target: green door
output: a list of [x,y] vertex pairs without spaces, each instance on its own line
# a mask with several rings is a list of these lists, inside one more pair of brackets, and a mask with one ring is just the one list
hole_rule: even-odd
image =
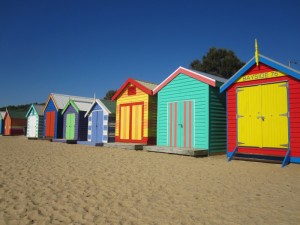
[[73,140],[75,136],[75,113],[71,113],[73,114],[67,114],[66,123],[66,139],[69,140]]
[[193,113],[194,107],[194,101],[186,101],[172,102],[168,103],[168,146],[188,148],[194,148],[194,111]]

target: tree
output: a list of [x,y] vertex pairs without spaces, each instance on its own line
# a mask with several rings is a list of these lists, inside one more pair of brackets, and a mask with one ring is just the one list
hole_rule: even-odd
[[111,100],[114,95],[117,91],[118,90],[111,90],[107,91],[107,92],[104,98],[106,100]]
[[237,72],[245,63],[240,61],[237,57],[233,51],[221,48],[219,49],[212,47],[209,51],[206,56],[203,56],[202,61],[201,61],[197,59],[193,61],[190,65],[192,69],[208,73],[228,79],[229,78]]

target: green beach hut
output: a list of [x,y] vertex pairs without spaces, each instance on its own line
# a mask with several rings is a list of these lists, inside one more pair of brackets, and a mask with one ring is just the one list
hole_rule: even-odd
[[158,94],[157,117],[157,146],[149,146],[145,150],[195,156],[202,155],[207,155],[226,151],[226,95],[219,95],[219,88],[226,80],[226,79],[209,74],[180,67],[154,89],[154,94]]

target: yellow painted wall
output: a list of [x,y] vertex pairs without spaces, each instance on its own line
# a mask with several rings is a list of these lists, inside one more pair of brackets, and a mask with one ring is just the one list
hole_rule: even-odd
[[[128,96],[128,89],[130,86],[134,86],[131,84],[129,84],[119,96],[117,99],[116,118],[116,127],[115,134],[116,136],[120,136],[120,132],[119,127],[120,129],[119,119],[120,111],[119,113],[120,108],[120,104],[125,104],[139,102],[144,102],[144,128],[143,133],[144,131],[143,137],[148,137],[148,115],[149,115],[148,111],[149,99],[149,95],[145,93],[141,90],[138,88],[136,88],[136,93],[137,94]],[[134,131],[135,135],[137,135],[135,129]],[[128,127],[129,125],[129,119],[128,121]]]

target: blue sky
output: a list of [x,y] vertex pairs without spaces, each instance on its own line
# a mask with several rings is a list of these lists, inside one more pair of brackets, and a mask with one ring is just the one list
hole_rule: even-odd
[[155,1],[118,1],[108,0],[104,1],[48,0],[26,1],[0,0],[0,106],[38,102],[45,102],[50,92],[90,97],[96,93],[97,98],[103,97],[108,89],[117,89],[130,77],[158,83],[162,81],[180,66],[189,67],[190,62],[196,58],[201,59],[211,47],[224,48],[233,50],[242,61],[246,62],[254,56],[254,38],[258,39],[259,53],[287,65],[289,60],[298,60],[298,65],[292,64],[293,68],[300,70],[300,4],[299,0],[271,1],[192,1],[188,0],[182,1]]

